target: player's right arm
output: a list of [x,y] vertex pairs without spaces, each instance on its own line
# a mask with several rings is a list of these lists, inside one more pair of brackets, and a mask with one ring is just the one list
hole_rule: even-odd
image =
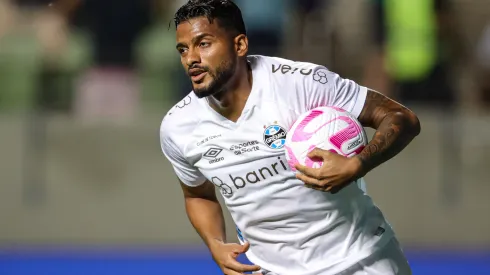
[[205,181],[203,184],[196,187],[191,187],[180,181],[185,201],[185,206],[188,217],[191,223],[206,244],[210,248],[217,243],[226,243],[225,224],[222,209],[216,195],[214,186],[210,181]]
[[236,259],[239,255],[244,253],[250,248],[248,243],[243,245],[231,243],[226,243],[225,224],[222,209],[217,198],[214,185],[207,180],[203,184],[196,187],[191,187],[181,182],[181,186],[184,194],[186,211],[189,219],[191,223],[211,251],[213,258],[225,275],[232,275],[243,274],[243,272],[251,272],[260,270],[260,267],[253,265],[247,265],[239,263]]
[[215,261],[221,269],[225,275],[236,275],[251,271],[258,271],[261,267],[241,264],[236,259],[238,255],[246,252],[249,248],[249,244],[240,245],[232,243],[230,244],[226,243],[225,224],[222,209],[216,195],[214,184],[208,181],[200,171],[186,158],[184,152],[185,144],[180,143],[184,134],[180,133],[181,129],[164,120],[161,127],[160,134],[160,139],[162,151],[171,164],[179,180],[183,191],[187,215],[191,223],[210,250]]

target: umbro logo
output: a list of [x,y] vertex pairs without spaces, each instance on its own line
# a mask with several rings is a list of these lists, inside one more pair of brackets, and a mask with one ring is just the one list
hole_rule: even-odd
[[212,147],[206,151],[203,155],[204,158],[209,159],[209,164],[211,164],[219,162],[224,160],[224,157],[222,157],[218,158],[218,157],[221,153],[223,150],[224,149],[213,147]]
[[205,152],[207,153],[204,153],[203,157],[208,158],[215,158],[224,150],[220,148],[215,148],[213,147],[211,148],[207,151]]

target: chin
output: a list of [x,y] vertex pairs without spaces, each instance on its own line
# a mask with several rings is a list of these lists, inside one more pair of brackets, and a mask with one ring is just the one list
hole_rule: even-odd
[[216,87],[213,87],[212,83],[205,85],[207,84],[203,83],[199,85],[193,85],[194,92],[198,98],[202,98],[214,95],[214,93],[215,95],[217,90]]
[[214,94],[212,91],[204,87],[198,88],[200,87],[194,87],[194,92],[195,94],[198,98],[202,98],[210,96]]

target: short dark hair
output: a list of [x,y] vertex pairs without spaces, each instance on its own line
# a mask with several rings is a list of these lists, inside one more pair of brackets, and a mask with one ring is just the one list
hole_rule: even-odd
[[184,22],[197,17],[206,17],[211,24],[215,19],[224,28],[230,30],[238,35],[239,34],[246,34],[246,29],[240,8],[231,0],[190,0],[179,9],[175,14],[174,19],[175,27]]

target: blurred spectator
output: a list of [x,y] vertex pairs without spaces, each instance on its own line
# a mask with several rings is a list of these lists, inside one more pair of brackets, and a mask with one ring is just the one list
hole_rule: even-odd
[[46,7],[54,1],[52,0],[14,0],[17,5],[27,7],[34,7],[39,8]]
[[427,103],[439,106],[449,106],[455,103],[456,91],[449,75],[449,66],[454,57],[455,35],[457,33],[448,0],[399,0],[395,1],[381,0],[370,0],[374,11],[376,52],[369,62],[366,72],[366,85],[387,93],[395,93],[391,95],[404,103]]
[[486,108],[490,107],[490,22],[484,30],[479,40],[477,52],[478,72],[479,97],[482,103]]
[[[457,83],[451,73],[451,63],[455,61],[460,48],[456,47],[457,30],[454,17],[448,0],[370,0],[374,11],[376,51],[366,69],[366,80],[364,85],[385,93],[410,107],[414,104],[419,105],[425,105],[436,110],[439,117],[439,134],[441,138],[439,144],[442,148],[440,157],[442,164],[440,183],[443,196],[448,203],[454,203],[461,187],[460,171],[462,164],[460,135],[456,132],[457,118]],[[446,148],[453,148],[449,152]]]
[[192,90],[191,83],[187,74],[183,69],[180,62],[180,56],[175,48],[176,43],[175,38],[175,30],[172,20],[175,12],[178,7],[169,4],[170,0],[155,0],[154,3],[153,15],[154,19],[152,25],[141,34],[136,44],[136,58],[143,96],[143,100],[146,107],[151,105],[161,110],[164,104],[168,104],[172,105],[178,101]]
[[10,1],[1,0],[0,3],[0,38],[1,38],[11,29],[13,24],[14,24],[16,15],[16,11]]
[[95,0],[79,0],[79,5],[72,20],[73,24],[78,27],[89,31],[92,37],[95,49],[95,60],[98,66],[109,67],[132,67],[134,59],[133,50],[134,43],[141,32],[150,24],[151,14],[151,5],[150,0],[107,0],[103,1]]
[[[125,122],[136,115],[140,94],[139,83],[134,70],[134,49],[135,43],[140,34],[150,23],[150,17],[151,4],[150,0],[79,0],[79,4],[76,8],[72,22],[76,26],[88,32],[93,42],[95,62],[94,68],[81,78],[77,91],[76,100],[76,110],[78,115],[89,120],[107,118],[116,122]],[[61,1],[70,2],[69,0]]]
[[265,1],[261,0],[235,0],[235,3],[241,8],[243,17],[247,28],[247,35],[249,38],[249,54],[255,54],[271,56],[276,56],[280,55],[280,51],[284,34],[284,26],[288,18],[291,2],[291,0],[269,0]]
[[[289,48],[287,51],[290,58],[297,60],[311,61],[315,60],[316,63],[324,64],[324,55],[328,55],[328,50],[331,49],[332,39],[325,39],[330,33],[324,24],[327,19],[324,15],[322,8],[331,2],[331,0],[293,0],[291,8],[291,19],[287,26],[288,28],[287,39],[289,39],[287,45]],[[321,45],[325,54],[320,54],[313,48],[318,45]]]
[[49,108],[57,101],[55,89],[40,88],[46,84],[46,75],[53,71],[54,67],[65,66],[70,44],[66,21],[63,14],[56,9],[48,9],[48,1],[40,0],[13,0],[11,1],[0,1],[0,40],[2,51],[0,55],[2,60],[0,68],[2,75],[0,80],[3,88],[0,97],[2,107],[27,109]]

